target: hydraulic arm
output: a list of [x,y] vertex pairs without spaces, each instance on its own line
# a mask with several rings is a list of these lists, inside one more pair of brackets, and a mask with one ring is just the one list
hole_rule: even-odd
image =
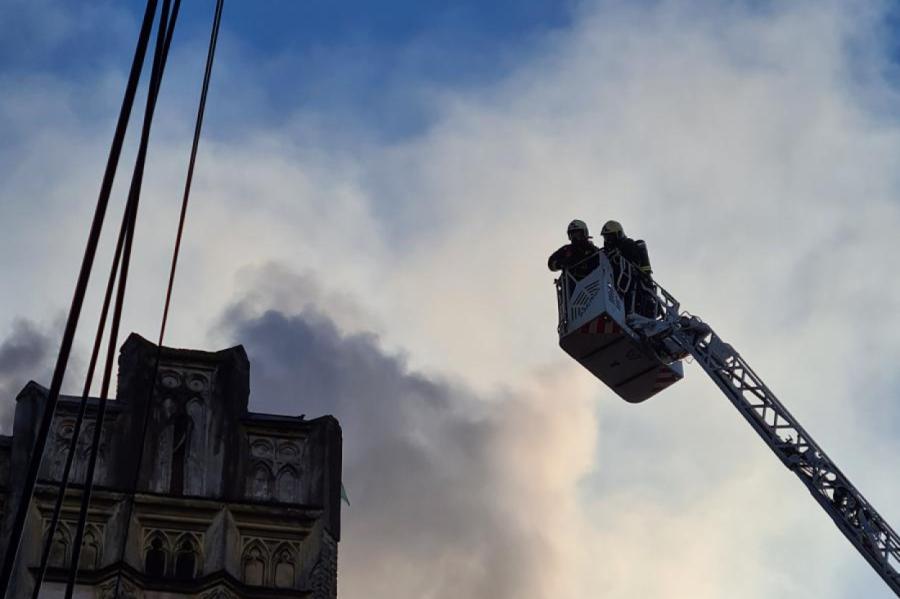
[[656,352],[678,358],[690,354],[775,454],[800,480],[841,531],[900,598],[900,537],[856,488],[797,421],[733,347],[724,341],[706,324],[696,317],[681,313],[676,299],[620,257],[612,257],[620,262],[620,272],[630,272],[636,282],[636,290],[630,297],[656,302],[656,318],[629,317],[629,322]]

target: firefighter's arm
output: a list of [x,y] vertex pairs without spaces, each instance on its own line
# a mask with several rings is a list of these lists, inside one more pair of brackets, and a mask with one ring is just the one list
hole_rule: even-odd
[[568,253],[566,247],[562,247],[551,255],[548,260],[548,268],[552,271],[558,271],[563,269],[563,259]]

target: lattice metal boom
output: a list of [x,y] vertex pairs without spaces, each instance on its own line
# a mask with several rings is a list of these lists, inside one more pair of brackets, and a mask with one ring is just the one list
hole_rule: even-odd
[[710,327],[694,316],[679,312],[680,306],[674,297],[619,256],[612,256],[621,270],[636,277],[637,287],[630,297],[632,301],[641,293],[644,300],[651,297],[656,305],[656,319],[630,317],[629,322],[658,352],[679,356],[690,354],[784,464],[793,471],[841,531],[900,598],[900,537],[832,461],[732,346],[722,340]]

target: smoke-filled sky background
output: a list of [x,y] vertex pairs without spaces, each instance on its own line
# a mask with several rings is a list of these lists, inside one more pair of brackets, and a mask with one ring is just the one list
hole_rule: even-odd
[[[581,217],[596,231],[610,217],[647,242],[658,281],[737,348],[890,523],[900,524],[900,285],[895,274],[900,230],[899,15],[891,2],[645,1],[239,2],[227,3],[167,339],[169,345],[209,349],[244,343],[252,363],[251,406],[254,411],[337,415],[344,429],[344,477],[353,505],[345,510],[339,581],[341,597],[432,599],[744,598],[787,597],[827,599],[892,596],[887,588],[694,364],[683,382],[643,405],[626,405],[557,348],[555,298],[545,256],[564,242],[567,221]],[[94,206],[143,6],[135,1],[3,0],[0,4],[0,180],[0,422],[7,433],[15,394],[30,378],[48,382]],[[176,32],[154,126],[123,328],[155,340],[214,2],[186,1]],[[136,143],[133,125],[67,388],[78,390]]]

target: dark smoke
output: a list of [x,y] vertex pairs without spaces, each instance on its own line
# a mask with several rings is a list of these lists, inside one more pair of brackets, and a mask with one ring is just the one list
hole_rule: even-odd
[[15,405],[15,397],[28,381],[32,379],[40,381],[49,373],[47,369],[53,346],[53,341],[47,331],[43,330],[34,323],[25,319],[16,319],[13,323],[11,332],[0,344],[0,433],[10,434]]
[[225,320],[236,342],[244,343],[251,360],[251,410],[313,417],[331,413],[340,420],[344,433],[344,478],[353,506],[345,510],[340,569],[341,595],[349,597],[432,599],[454,598],[489,599],[547,597],[550,590],[542,587],[540,570],[547,553],[541,525],[541,514],[535,513],[532,523],[522,524],[522,497],[514,497],[505,486],[494,456],[502,442],[505,410],[527,411],[529,407],[515,398],[478,398],[462,385],[409,371],[403,356],[386,354],[373,334],[343,334],[328,317],[309,307],[294,315],[272,310],[252,317],[240,304],[231,310]]

